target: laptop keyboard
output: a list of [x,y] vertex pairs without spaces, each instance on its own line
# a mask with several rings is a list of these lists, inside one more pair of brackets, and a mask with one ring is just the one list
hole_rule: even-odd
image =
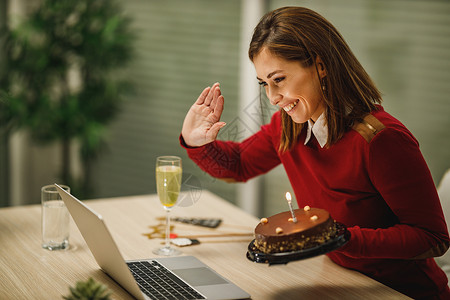
[[156,261],[131,262],[127,262],[127,264],[139,286],[143,293],[152,299],[207,299],[190,286],[179,278],[169,270]]

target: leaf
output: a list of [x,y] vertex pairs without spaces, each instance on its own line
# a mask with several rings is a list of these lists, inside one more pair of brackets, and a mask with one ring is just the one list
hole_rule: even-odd
[[86,281],[80,281],[76,282],[75,287],[69,287],[70,294],[66,296],[63,296],[63,299],[70,300],[106,300],[110,299],[111,291],[104,285],[95,281],[93,278],[90,278]]

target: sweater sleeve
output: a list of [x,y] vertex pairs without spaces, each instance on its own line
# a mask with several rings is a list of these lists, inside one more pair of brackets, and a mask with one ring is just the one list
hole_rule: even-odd
[[395,128],[386,128],[376,135],[370,143],[367,160],[369,168],[368,172],[374,186],[398,219],[398,224],[388,228],[370,229],[356,226],[349,228],[352,236],[348,244],[341,249],[342,253],[352,257],[379,258],[422,259],[444,255],[449,245],[449,237],[444,217],[436,189],[429,170],[421,153],[417,142],[410,133]]
[[184,143],[182,136],[180,136],[180,140],[181,146],[185,148],[189,157],[203,170],[212,176],[230,182],[241,182],[246,181],[256,176],[267,172],[279,164],[280,160],[274,144],[273,135],[273,130],[277,127],[273,124],[268,124],[261,127],[261,130],[243,141],[239,143],[230,141],[216,141],[200,147],[191,148]]

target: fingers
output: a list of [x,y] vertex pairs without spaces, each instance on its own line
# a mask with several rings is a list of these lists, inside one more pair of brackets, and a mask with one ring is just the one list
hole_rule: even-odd
[[218,120],[220,120],[221,115],[223,110],[224,104],[224,97],[221,95],[220,95],[215,102],[214,106],[211,105],[213,109],[213,113],[214,117]]
[[207,134],[207,140],[212,141],[214,141],[216,138],[218,134],[220,129],[224,127],[227,124],[224,122],[217,122],[211,127]]
[[211,109],[214,109],[218,100],[218,99],[221,95],[220,87],[217,87],[213,93],[213,97],[211,102],[210,105]]
[[208,106],[212,104],[210,103],[215,99],[220,96],[220,85],[218,82],[214,84],[209,91],[208,94],[205,99],[204,104]]
[[196,101],[195,104],[200,105],[204,104],[207,106],[211,105],[213,106],[216,104],[213,102],[217,101],[217,96],[218,98],[221,94],[220,89],[220,85],[217,81],[212,87],[208,87],[204,89]]
[[200,105],[203,104],[211,88],[209,87],[208,87],[204,89],[198,98],[195,103],[196,104]]

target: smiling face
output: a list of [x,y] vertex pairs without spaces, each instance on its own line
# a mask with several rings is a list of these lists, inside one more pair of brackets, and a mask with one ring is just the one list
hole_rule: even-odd
[[[325,109],[325,105],[321,89],[320,81],[314,64],[309,67],[303,67],[300,62],[294,61],[289,61],[276,56],[270,52],[267,48],[264,48],[254,57],[253,61],[260,85],[264,86],[267,95],[272,105],[277,105],[284,110],[292,119],[296,123],[304,123],[311,119],[315,122]],[[319,64],[319,75],[323,78],[326,74],[318,57],[315,64]]]

